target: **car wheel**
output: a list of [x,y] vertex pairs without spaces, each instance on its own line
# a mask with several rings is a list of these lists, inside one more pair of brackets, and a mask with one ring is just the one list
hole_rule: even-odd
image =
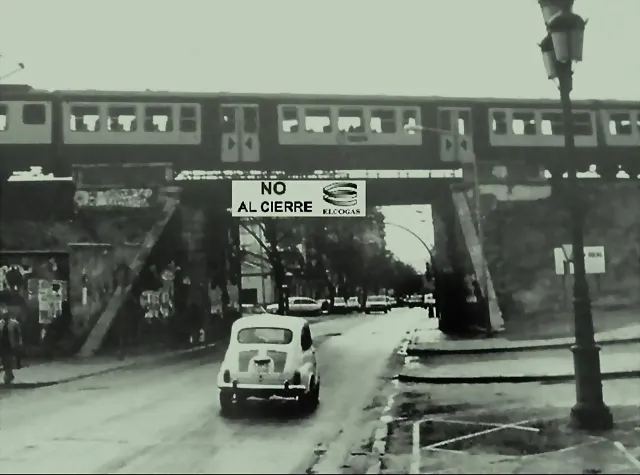
[[219,396],[220,412],[223,417],[232,417],[235,413],[235,408],[232,394],[224,393],[221,392]]
[[320,385],[312,381],[310,387],[309,392],[304,394],[299,401],[300,406],[300,410],[304,413],[310,413],[314,411],[317,407],[319,403],[320,391]]

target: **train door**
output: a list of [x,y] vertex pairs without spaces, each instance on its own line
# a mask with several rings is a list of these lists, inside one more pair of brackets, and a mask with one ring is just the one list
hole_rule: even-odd
[[[441,134],[440,139],[440,156],[442,161],[447,162],[472,162],[474,159],[474,154],[472,136],[471,109],[464,107],[438,107],[438,128],[445,131],[450,131],[452,134]],[[459,145],[456,148],[456,134]]]
[[222,141],[222,148],[221,152],[222,162],[259,162],[259,122],[258,105],[252,104],[222,104],[221,109]]

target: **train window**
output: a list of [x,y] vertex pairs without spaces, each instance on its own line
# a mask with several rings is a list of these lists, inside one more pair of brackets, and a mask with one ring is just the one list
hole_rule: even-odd
[[609,131],[611,135],[631,135],[631,120],[630,113],[610,113],[609,127]]
[[286,106],[282,108],[282,119],[281,123],[282,129],[285,132],[295,133],[299,131],[299,127],[300,123],[298,113],[298,108],[291,106]]
[[100,130],[100,115],[98,106],[75,106],[71,108],[70,127],[71,131],[86,132],[94,132]]
[[197,132],[197,125],[196,108],[193,106],[181,106],[180,111],[180,132]]
[[458,113],[457,125],[458,127],[458,134],[463,135],[467,134],[471,134],[471,122],[470,111],[466,110],[459,110]]
[[223,133],[236,133],[236,110],[234,107],[222,106],[221,109],[221,124]]
[[136,110],[135,106],[110,106],[108,109],[108,114],[107,127],[109,131],[116,132],[130,132],[135,131],[137,127],[136,114]]
[[502,111],[492,111],[492,132],[497,135],[506,135],[508,130],[507,123],[506,112]]
[[145,117],[144,130],[147,132],[169,132],[173,131],[173,112],[171,106],[147,106],[145,109]]
[[417,132],[416,128],[419,126],[418,121],[417,112],[414,110],[408,109],[403,110],[402,122],[403,130],[410,135],[416,134]]
[[393,134],[397,132],[395,109],[373,109],[371,113],[370,127],[372,132],[381,133],[389,133]]
[[318,133],[328,133],[332,132],[331,113],[329,108],[310,108],[305,110],[305,128],[306,132],[311,133],[317,132]]
[[512,125],[512,130],[514,134],[519,135],[536,135],[536,129],[535,114],[532,112],[524,112],[513,112]]
[[363,110],[360,108],[340,108],[338,115],[338,127],[339,131],[351,133],[360,133],[364,132],[364,123]]
[[541,114],[541,133],[544,135],[564,135],[564,121],[561,112],[545,112]]
[[6,131],[8,127],[8,108],[5,104],[0,104],[0,131]]
[[255,107],[243,107],[244,115],[244,133],[258,133],[258,109]]
[[451,110],[447,109],[438,111],[438,128],[447,131],[451,131],[452,127],[452,121]]
[[[592,115],[588,112],[573,112],[574,131],[575,135],[582,136],[592,136],[593,132]],[[629,122],[629,134],[630,132],[630,120]]]
[[22,110],[22,120],[24,124],[29,125],[42,125],[46,123],[46,108],[44,104],[24,104]]

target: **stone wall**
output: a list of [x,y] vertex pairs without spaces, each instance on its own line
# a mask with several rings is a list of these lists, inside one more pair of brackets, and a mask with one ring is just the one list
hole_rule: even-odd
[[[544,313],[565,311],[571,308],[572,277],[555,274],[554,249],[570,243],[569,198],[556,190],[548,197],[531,196],[532,202],[521,199],[512,201],[494,199],[491,206],[483,210],[485,237],[485,251],[505,320]],[[600,276],[588,275],[594,309],[637,308],[640,304],[640,192],[639,185],[631,182],[615,184],[581,180],[588,209],[585,228],[585,246],[605,246],[606,273]],[[539,191],[540,187],[530,187],[530,194]],[[527,193],[526,187],[521,187],[520,193]]]
[[[53,251],[67,254],[69,263],[69,295],[70,331],[77,343],[84,339],[106,307],[114,292],[114,272],[117,266],[124,263],[128,265],[139,252],[148,234],[162,215],[162,203],[146,205],[139,197],[131,197],[131,193],[124,193],[126,199],[102,195],[98,192],[75,192],[75,208],[72,201],[74,194],[67,191],[53,190],[50,196],[41,190],[46,188],[38,184],[27,187],[23,184],[19,185],[20,196],[30,196],[27,202],[20,202],[18,197],[12,195],[13,186],[4,184],[1,207],[9,212],[0,214],[0,240],[3,252],[7,255],[20,251],[24,255]],[[53,204],[63,212],[52,212],[48,215],[44,211]],[[148,190],[142,198],[150,199]],[[21,203],[17,209],[11,203]],[[61,196],[69,203],[61,203]],[[87,202],[87,196],[95,198]],[[44,194],[37,200],[38,193]]]

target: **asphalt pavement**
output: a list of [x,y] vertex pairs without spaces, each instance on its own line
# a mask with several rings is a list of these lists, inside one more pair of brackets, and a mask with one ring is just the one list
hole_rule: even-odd
[[397,309],[386,315],[356,315],[314,323],[312,328],[317,344],[322,383],[321,404],[314,414],[302,417],[285,405],[257,408],[236,419],[220,418],[215,379],[219,368],[219,357],[214,354],[196,360],[180,361],[156,367],[134,367],[51,387],[13,393],[3,398],[0,416],[0,473],[303,473],[315,466],[323,466],[316,473],[330,472],[337,473],[370,415],[365,409],[374,398],[389,358],[407,333],[425,316],[420,310]]

